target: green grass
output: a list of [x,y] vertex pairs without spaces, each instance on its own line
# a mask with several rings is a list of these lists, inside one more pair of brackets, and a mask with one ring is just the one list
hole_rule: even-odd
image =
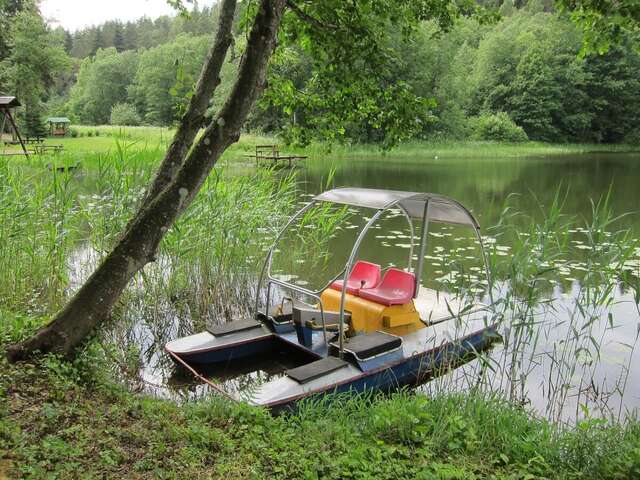
[[[129,151],[159,151],[161,156],[171,140],[174,130],[170,128],[154,127],[118,127],[107,125],[105,126],[76,126],[72,128],[77,132],[77,136],[55,137],[46,138],[44,144],[49,145],[63,145],[64,153],[60,155],[49,154],[44,156],[32,155],[32,162],[44,158],[48,162],[56,159],[63,161],[66,156],[93,155],[104,153],[112,153],[118,149],[117,143],[127,145]],[[240,141],[230,147],[229,153],[240,153],[252,151],[256,144],[264,144],[277,143],[276,139],[250,134],[246,134],[241,137]],[[7,152],[21,152],[21,148],[18,144],[4,147]],[[21,156],[10,157],[13,162],[21,163],[25,160]]]
[[[538,142],[509,143],[480,141],[412,141],[401,145],[394,149],[383,154],[393,157],[452,158],[482,158],[505,157],[544,156],[574,154],[598,152],[636,152],[640,150],[640,146],[625,145],[581,144],[553,144]],[[329,150],[324,145],[313,145],[305,150],[312,155],[322,155],[330,151],[330,155],[341,156],[378,156],[384,153],[374,145],[335,145]]]
[[[507,143],[479,141],[424,141],[407,142],[388,152],[382,152],[377,145],[333,145],[313,144],[305,148],[295,147],[283,147],[283,151],[304,154],[314,157],[339,156],[378,156],[382,154],[397,157],[479,158],[496,157],[518,157],[536,155],[544,156],[600,152],[636,152],[640,150],[640,146],[618,144],[614,145],[594,144],[552,144],[540,142]],[[130,148],[143,150],[156,149],[164,150],[171,139],[174,130],[170,128],[156,127],[121,127],[106,125],[99,126],[73,126],[79,136],[48,138],[46,144],[62,144],[67,152],[97,153],[111,151],[116,148],[116,139],[129,144]],[[280,142],[276,137],[251,134],[243,134],[239,142],[231,147],[225,158],[239,159],[241,153],[252,152],[256,144],[276,144]],[[18,151],[17,147],[13,146],[9,150]]]
[[632,422],[623,427],[594,420],[585,421],[572,428],[559,428],[499,400],[470,395],[444,395],[430,400],[423,396],[401,393],[388,397],[333,398],[331,403],[303,405],[297,414],[273,418],[265,411],[216,399],[178,405],[169,401],[136,396],[104,381],[99,372],[99,362],[87,352],[74,365],[49,357],[36,364],[9,365],[0,359],[0,477],[17,478],[125,478],[368,479],[393,478],[442,479],[544,479],[631,479],[640,476],[640,425]]

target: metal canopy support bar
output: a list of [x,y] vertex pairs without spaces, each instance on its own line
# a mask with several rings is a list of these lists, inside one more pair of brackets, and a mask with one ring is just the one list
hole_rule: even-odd
[[415,281],[414,298],[417,298],[418,296],[423,267],[427,240],[429,219],[429,211],[430,203],[428,199],[425,203],[424,208],[422,224],[421,231],[421,238],[420,242],[418,263],[415,273],[414,271]]
[[341,291],[339,330],[339,354],[340,358],[343,358],[344,344],[344,309],[346,298],[346,287],[349,273],[359,249],[361,243],[370,227],[373,225],[385,210],[386,209],[380,209],[371,218],[364,227],[357,238],[345,268],[343,279],[343,285],[345,286]]
[[406,218],[408,222],[410,230],[410,246],[408,266],[407,269],[411,271],[412,266],[414,243],[414,234],[415,236],[413,221],[411,217],[408,213],[406,209],[401,205],[398,205]]
[[[313,200],[302,208],[294,215],[289,220],[285,225],[278,233],[268,253],[260,275],[256,289],[255,310],[256,316],[258,314],[261,287],[265,274],[270,278],[270,270],[273,253],[277,244],[291,224],[304,213],[317,203]],[[269,291],[267,293],[267,303],[265,312],[268,312],[269,304]],[[268,288],[269,290],[270,284]]]

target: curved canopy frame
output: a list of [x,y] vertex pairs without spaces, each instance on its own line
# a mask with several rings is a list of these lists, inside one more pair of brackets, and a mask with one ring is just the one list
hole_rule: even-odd
[[[434,222],[472,227],[480,246],[487,278],[490,287],[488,292],[491,305],[494,303],[491,288],[491,280],[487,254],[482,239],[479,223],[471,212],[459,202],[451,198],[438,194],[362,188],[336,188],[317,195],[293,216],[278,233],[264,263],[257,287],[255,307],[255,311],[257,315],[262,284],[266,275],[268,281],[265,312],[269,311],[272,284],[316,298],[320,306],[325,344],[327,339],[324,315],[320,294],[341,276],[345,285],[358,253],[360,245],[369,230],[385,211],[396,208],[400,209],[409,222],[412,237],[409,261],[409,270],[412,264],[414,231],[413,219],[422,219],[420,238],[418,264],[414,269],[415,279],[414,299],[418,296],[421,275],[423,270],[429,223]],[[326,202],[373,209],[377,211],[361,230],[355,242],[345,267],[322,288],[314,291],[273,277],[271,271],[272,258],[276,247],[284,234],[295,221],[313,206],[321,202]],[[343,352],[344,309],[346,297],[346,289],[342,288],[340,318],[340,357]]]

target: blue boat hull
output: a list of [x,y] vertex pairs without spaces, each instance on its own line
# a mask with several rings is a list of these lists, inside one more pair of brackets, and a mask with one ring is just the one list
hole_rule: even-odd
[[225,364],[237,360],[256,355],[267,353],[273,349],[277,340],[275,337],[264,337],[252,341],[226,346],[222,348],[179,355],[181,359],[190,364],[197,365],[204,365]]
[[341,384],[329,385],[321,391],[312,392],[303,396],[288,399],[284,402],[265,405],[274,413],[295,409],[296,402],[310,398],[315,398],[332,393],[359,393],[370,391],[391,392],[407,386],[415,386],[421,384],[445,371],[465,363],[469,360],[476,357],[478,353],[488,349],[494,343],[501,338],[495,327],[491,326],[470,335],[454,343],[450,343],[421,354],[415,355],[391,366],[368,372],[364,372],[361,376]]

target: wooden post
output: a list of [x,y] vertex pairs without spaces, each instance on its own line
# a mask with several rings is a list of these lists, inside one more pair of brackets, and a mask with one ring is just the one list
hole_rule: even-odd
[[12,126],[22,147],[24,153],[26,158],[29,159],[29,156],[27,150],[18,130],[17,126],[14,121],[9,109],[5,109],[5,115],[8,119]]
[[0,125],[0,142],[2,139],[2,137],[4,133],[4,130],[6,122],[6,117],[4,114],[2,117],[2,122]]

